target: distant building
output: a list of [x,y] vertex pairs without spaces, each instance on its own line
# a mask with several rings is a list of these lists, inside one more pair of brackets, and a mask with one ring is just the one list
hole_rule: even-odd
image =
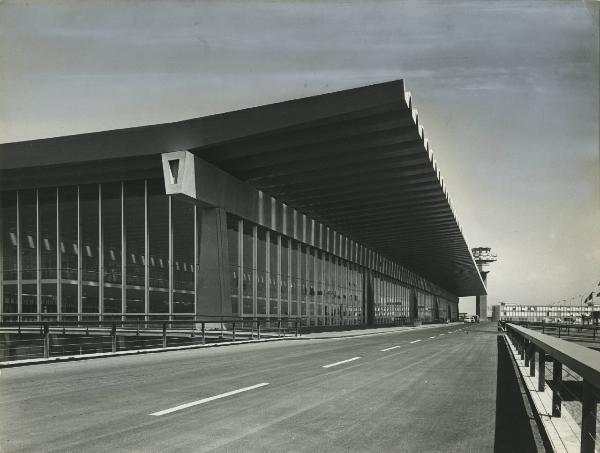
[[559,322],[576,322],[581,321],[583,314],[587,320],[592,318],[592,312],[600,310],[600,306],[588,305],[577,306],[557,305],[526,305],[507,303],[502,303],[498,306],[494,306],[493,311],[497,307],[500,313],[500,320],[506,321]]

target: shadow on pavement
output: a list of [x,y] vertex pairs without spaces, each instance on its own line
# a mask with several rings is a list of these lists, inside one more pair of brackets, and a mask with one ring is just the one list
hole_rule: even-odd
[[529,407],[526,392],[517,376],[508,348],[502,336],[498,335],[497,341],[498,353],[497,382],[494,453],[515,452],[532,452],[545,451],[537,426],[536,421]]

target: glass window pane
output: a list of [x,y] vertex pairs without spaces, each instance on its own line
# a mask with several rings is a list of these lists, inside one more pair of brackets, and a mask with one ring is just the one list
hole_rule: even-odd
[[104,291],[104,313],[122,313],[122,307],[121,302],[122,300],[121,287],[105,286]]
[[278,282],[278,252],[277,233],[271,231],[270,236],[269,252],[270,260],[270,299],[270,314],[274,315],[278,314],[278,303],[279,297],[277,280]]
[[37,313],[37,288],[35,284],[22,284],[22,313]]
[[104,283],[105,281],[104,294],[103,309],[105,313],[122,313],[122,291],[121,287],[122,279],[122,243],[121,239],[122,235],[121,214],[121,184],[117,183],[102,184],[101,188],[102,196],[102,219]]
[[99,294],[98,290],[99,272],[99,186],[95,184],[93,185],[83,185],[79,187],[80,213],[81,251],[82,277],[82,313],[98,313],[99,309],[98,300]]
[[253,293],[253,249],[252,244],[253,242],[252,227],[249,223],[245,222],[243,224],[243,303],[243,315],[253,315],[253,303],[252,299]]
[[[38,191],[39,203],[41,262],[41,275],[42,279],[56,279],[57,273],[56,234],[57,212],[56,196],[57,197],[56,189],[47,189]],[[56,287],[53,294],[56,295]]]
[[281,314],[286,317],[289,313],[288,291],[289,285],[289,256],[289,243],[287,238],[283,237],[281,239],[281,285],[280,289],[281,305]]
[[298,315],[299,292],[300,288],[299,267],[299,255],[298,242],[291,240],[291,308],[291,315],[294,316]]
[[238,304],[239,302],[238,293],[239,277],[240,275],[238,250],[239,244],[238,219],[228,214],[227,218],[228,248],[231,280],[230,281],[232,312],[235,315],[239,314]]
[[59,188],[59,215],[60,237],[61,265],[61,275],[64,280],[70,280],[75,285],[78,277],[78,253],[77,244],[78,240],[77,209],[77,186],[63,187]]
[[62,313],[77,313],[78,306],[77,303],[77,285],[73,283],[63,283],[61,286],[61,309]]
[[80,188],[80,210],[82,259],[82,280],[88,282],[98,282],[99,262],[99,236],[99,203],[98,199],[99,195],[99,189],[98,185],[82,185]]
[[168,291],[169,285],[169,202],[164,187],[164,183],[160,180],[148,180],[148,224],[149,246],[149,312],[167,314],[169,310],[169,295]]
[[125,256],[126,270],[126,282],[127,286],[126,295],[126,313],[144,313],[144,307],[145,261],[145,181],[129,181],[124,183],[124,210],[125,238],[126,252]]
[[[11,192],[2,192],[0,198],[1,204],[1,214],[0,219],[2,231],[3,269],[3,281],[17,281],[17,266],[17,194],[16,190]],[[5,308],[7,303],[5,298]],[[3,311],[7,312],[6,307]]]
[[42,313],[57,313],[57,284],[49,284],[43,283],[42,286],[41,305],[42,303]]
[[7,284],[5,283],[3,287],[3,296],[4,300],[3,305],[3,314],[12,313],[17,313],[18,308],[17,299],[18,295],[17,290],[17,284]]
[[264,229],[258,227],[257,236],[257,314],[266,314],[266,287],[267,283],[266,278],[266,257],[267,253],[266,242],[266,233]]
[[[37,277],[37,254],[36,250],[37,234],[36,195],[35,190],[19,190],[19,199],[20,243],[21,257],[22,279],[25,281],[35,281]],[[36,293],[34,289],[33,293],[34,297]]]
[[99,305],[98,303],[99,293],[97,284],[91,284],[84,282],[82,284],[82,313],[99,313]]

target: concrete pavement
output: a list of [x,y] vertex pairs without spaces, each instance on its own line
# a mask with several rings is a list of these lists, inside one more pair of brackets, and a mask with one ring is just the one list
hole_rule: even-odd
[[3,369],[0,378],[0,451],[22,451],[153,451],[308,452],[388,451],[425,452],[434,451],[481,452],[499,450],[495,441],[497,356],[496,325],[456,325],[314,341],[302,340],[229,346],[225,348],[178,351],[168,353],[54,364],[41,366]]

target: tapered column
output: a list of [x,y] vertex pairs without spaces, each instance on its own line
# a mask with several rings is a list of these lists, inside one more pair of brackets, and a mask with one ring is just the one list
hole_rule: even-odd
[[[229,271],[228,245],[227,232],[227,219],[225,210],[221,208],[206,208],[201,210],[200,221],[200,255],[198,260],[199,264],[197,307],[197,316],[209,315],[232,316]],[[244,301],[240,298],[240,304]]]

